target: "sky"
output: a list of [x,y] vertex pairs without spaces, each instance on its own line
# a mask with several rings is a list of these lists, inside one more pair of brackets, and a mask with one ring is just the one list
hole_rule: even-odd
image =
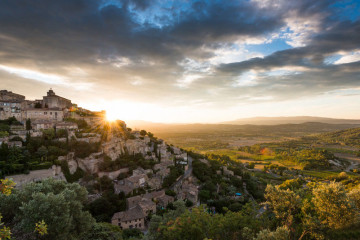
[[211,123],[257,116],[315,116],[360,119],[360,0],[343,1],[313,0],[251,0],[239,1],[139,0],[1,0],[0,5],[0,89],[5,89],[25,95],[29,99],[39,99],[51,88],[59,95],[70,99],[79,105],[92,110],[106,110],[111,117],[126,120],[142,120],[158,122],[196,122]]

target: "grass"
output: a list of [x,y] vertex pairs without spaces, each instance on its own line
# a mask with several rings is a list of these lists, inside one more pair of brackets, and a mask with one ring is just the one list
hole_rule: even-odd
[[315,148],[317,149],[326,150],[333,153],[343,153],[356,155],[359,152],[347,149],[334,148],[324,147],[318,147],[320,148]]
[[[305,175],[314,177],[318,178],[325,179],[338,176],[341,171],[319,171],[305,170],[301,172]],[[357,176],[359,175],[354,173],[348,172],[347,171],[347,175],[350,176]]]

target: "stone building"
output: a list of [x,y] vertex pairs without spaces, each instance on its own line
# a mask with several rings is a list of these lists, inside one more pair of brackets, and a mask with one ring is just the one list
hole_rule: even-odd
[[122,229],[129,229],[135,228],[143,230],[145,227],[145,219],[146,215],[143,211],[139,205],[137,205],[137,206],[126,211],[120,212],[115,213],[113,216],[111,221],[113,225],[117,225],[118,226]]
[[139,174],[141,175],[132,176],[128,178],[124,179],[125,185],[126,185],[133,188],[133,189],[141,187],[145,187],[146,181],[148,178],[146,174]]
[[148,193],[147,193],[142,197],[145,198],[150,199],[156,202],[158,206],[165,207],[169,204],[169,203],[174,202],[174,197],[166,195],[164,190],[160,190],[162,191],[156,191]]
[[27,109],[25,112],[24,110],[23,119],[40,120],[39,119],[43,120],[62,121],[63,121],[64,117],[64,113],[61,109],[57,108],[34,108],[30,109]]
[[11,117],[15,117],[18,121],[22,121],[22,113],[21,108],[22,110],[23,106],[22,102],[14,100],[0,100],[0,120],[4,120],[7,119]]
[[16,94],[10,91],[4,90],[0,90],[0,100],[3,101],[14,101],[21,102],[25,100],[25,96],[18,94]]
[[177,199],[187,199],[191,201],[196,204],[198,201],[198,195],[199,191],[197,186],[191,183],[189,183],[185,182],[181,187],[181,189],[178,193],[177,197],[179,198]]
[[56,129],[61,129],[73,131],[78,129],[78,125],[76,123],[70,122],[57,122],[55,125]]
[[31,125],[33,130],[39,130],[53,128],[54,126],[54,122],[50,120],[44,119],[36,119],[32,121],[31,120]]
[[48,95],[43,97],[42,106],[44,108],[55,108],[66,109],[70,109],[72,106],[71,100],[58,96],[55,93],[51,88],[47,93],[47,94]]

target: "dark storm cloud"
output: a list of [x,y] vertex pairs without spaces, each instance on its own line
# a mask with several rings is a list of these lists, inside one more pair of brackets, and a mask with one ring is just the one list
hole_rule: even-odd
[[[131,96],[136,92],[138,98],[145,101],[155,95],[160,99],[168,95],[173,99],[193,98],[197,97],[208,100],[218,98],[220,103],[239,94],[239,89],[230,86],[237,76],[246,71],[253,70],[269,70],[273,68],[287,66],[305,66],[309,71],[294,76],[276,77],[260,76],[257,85],[241,87],[250,93],[261,93],[270,89],[269,93],[280,97],[292,97],[291,85],[295,83],[301,90],[312,84],[317,86],[314,91],[303,91],[303,94],[313,94],[330,89],[326,86],[339,87],[333,80],[335,75],[340,78],[345,79],[344,86],[355,86],[358,78],[356,67],[349,66],[327,66],[322,62],[326,56],[341,50],[347,51],[359,48],[359,21],[349,22],[331,18],[330,1],[280,1],[280,7],[276,5],[279,1],[270,1],[268,5],[262,6],[263,1],[192,1],[173,1],[171,6],[166,5],[155,7],[163,1],[130,0],[122,1],[76,0],[5,0],[0,2],[0,64],[36,70],[42,72],[62,75],[69,79],[97,84],[113,94],[120,92],[125,96]],[[179,88],[176,84],[177,80],[188,73],[196,74],[199,68],[189,69],[180,64],[190,58],[206,63],[214,54],[214,50],[251,38],[265,37],[269,34],[279,32],[291,15],[311,18],[316,15],[323,16],[321,24],[322,31],[313,35],[306,46],[276,52],[269,56],[236,63],[225,64],[209,73],[204,74],[186,89]],[[86,72],[86,76],[73,76],[70,69],[79,67]],[[138,86],[135,77],[140,78],[139,82],[144,81],[144,88]],[[218,95],[209,93],[211,89],[216,91]]]
[[[134,16],[135,9],[145,9],[149,7],[149,1],[134,0],[130,1],[119,1],[119,6],[99,1],[69,0],[57,1],[39,0],[35,1],[19,0],[0,1],[0,19],[1,35],[21,41],[21,44],[5,42],[2,38],[0,50],[8,58],[16,60],[26,58],[33,59],[39,62],[55,62],[61,64],[61,61],[78,63],[91,62],[97,57],[105,58],[109,56],[125,56],[137,60],[147,57],[170,62],[169,64],[175,64],[187,54],[196,55],[203,59],[209,57],[213,54],[195,50],[205,44],[220,40],[226,41],[237,36],[257,36],[274,30],[282,25],[282,19],[276,16],[259,11],[254,5],[249,3],[217,2],[210,3],[198,1],[189,8],[183,10],[173,9],[174,14],[181,14],[175,19],[170,19],[168,25],[162,28],[155,27],[151,22],[138,23]],[[8,46],[14,46],[14,49],[7,50]],[[136,6],[134,10],[128,6]]]

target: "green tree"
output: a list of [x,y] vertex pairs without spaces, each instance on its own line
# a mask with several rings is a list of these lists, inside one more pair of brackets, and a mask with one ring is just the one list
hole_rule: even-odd
[[87,190],[78,184],[69,184],[65,182],[51,179],[48,179],[38,183],[31,183],[26,185],[21,189],[17,189],[13,194],[6,198],[0,196],[0,210],[4,215],[4,220],[9,221],[13,219],[16,231],[14,234],[14,239],[36,239],[38,233],[34,232],[35,224],[44,221],[47,226],[47,235],[42,236],[42,239],[72,240],[79,239],[79,236],[88,232],[95,222],[89,212],[83,210],[83,205],[87,199]]
[[277,231],[272,232],[266,229],[261,231],[258,233],[256,238],[253,239],[256,240],[289,240],[290,238],[290,232],[288,228],[286,227],[279,227],[275,230]]
[[36,153],[40,158],[42,162],[43,161],[45,160],[46,162],[47,153],[48,155],[48,149],[44,146],[40,146],[42,147],[39,147]]
[[[5,179],[1,179],[0,184],[0,196],[6,197],[10,195],[12,190],[15,185],[15,183],[11,180]],[[2,217],[0,213],[0,239],[10,239],[11,237],[11,233],[10,228],[6,227],[2,222],[1,223]]]
[[32,129],[31,124],[31,119],[27,119],[26,122],[26,130],[28,130],[28,131]]
[[294,220],[294,216],[300,212],[301,204],[301,199],[299,195],[292,191],[288,189],[284,190],[278,186],[268,185],[266,189],[265,197],[267,201],[266,202],[270,207],[275,214],[276,217],[280,220],[282,224],[288,227],[292,225]]
[[333,182],[329,184],[319,184],[319,186],[313,189],[313,197],[312,202],[314,203],[315,209],[322,223],[323,224],[333,229],[339,229],[350,225],[356,221],[359,217],[359,209],[356,209],[356,204],[348,197],[347,192],[343,185],[340,183]]
[[105,223],[96,223],[92,226],[91,230],[82,235],[81,240],[122,240],[122,232],[120,228],[120,227],[112,225],[112,224],[103,222]]

